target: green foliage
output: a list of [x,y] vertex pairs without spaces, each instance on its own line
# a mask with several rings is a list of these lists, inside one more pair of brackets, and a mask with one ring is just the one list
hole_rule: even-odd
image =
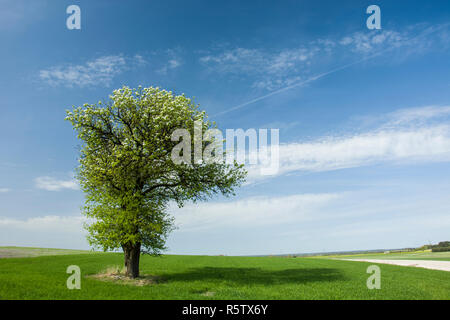
[[235,187],[240,185],[244,181],[246,173],[240,164],[211,163],[175,164],[171,158],[171,152],[177,143],[170,138],[175,129],[185,129],[194,134],[194,121],[202,121],[202,133],[215,125],[208,121],[205,113],[183,95],[175,96],[170,92],[154,87],[133,89],[124,87],[114,91],[107,103],[87,104],[67,112],[66,120],[70,121],[83,143],[81,149],[77,177],[86,196],[85,215],[90,218],[91,223],[86,226],[91,244],[109,250],[141,243],[143,252],[157,254],[163,249],[167,235],[173,228],[173,220],[166,212],[168,204],[174,200],[180,207],[187,201],[206,200],[215,194],[232,195]]
[[432,252],[446,252],[450,251],[450,246],[444,247],[440,247],[440,246],[438,247],[434,247],[432,248]]

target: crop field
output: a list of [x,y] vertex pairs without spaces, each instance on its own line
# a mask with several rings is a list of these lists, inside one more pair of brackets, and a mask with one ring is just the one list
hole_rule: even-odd
[[[207,299],[450,299],[450,272],[389,265],[379,265],[381,269],[381,289],[369,290],[365,284],[370,275],[365,272],[371,263],[357,262],[323,258],[247,257],[209,256],[189,256],[167,255],[159,257],[141,256],[141,279],[134,281],[121,281],[112,277],[104,279],[98,276],[108,269],[121,266],[123,262],[123,255],[119,253],[92,253],[88,254],[67,250],[56,255],[47,255],[45,250],[41,251],[44,255],[24,258],[0,258],[0,299],[192,299],[196,300]],[[69,265],[78,265],[81,271],[81,289],[69,290],[66,285],[67,278],[71,275],[65,272]],[[19,249],[1,248],[4,257],[6,251]]]
[[60,249],[45,248],[23,247],[17,247],[12,246],[8,247],[0,247],[0,258],[7,258],[32,257],[52,255],[57,255],[78,254],[83,254],[92,253],[89,251],[80,250]]

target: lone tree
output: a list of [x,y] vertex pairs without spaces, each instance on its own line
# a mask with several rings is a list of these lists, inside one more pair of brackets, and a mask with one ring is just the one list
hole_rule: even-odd
[[[166,238],[173,227],[173,219],[166,211],[169,202],[176,202],[180,207],[187,201],[205,200],[218,193],[225,195],[234,194],[233,190],[244,181],[246,173],[242,166],[236,163],[173,161],[171,155],[178,142],[171,137],[175,129],[184,129],[194,135],[195,123],[201,122],[202,134],[215,125],[206,120],[205,112],[200,110],[192,101],[183,95],[175,96],[170,92],[154,87],[133,89],[124,87],[114,91],[107,103],[87,104],[67,112],[66,120],[70,121],[82,142],[77,177],[81,187],[87,196],[83,212],[92,222],[85,226],[89,233],[88,240],[92,246],[99,247],[106,251],[122,248],[127,276],[134,278],[139,276],[139,262],[141,253],[158,255],[165,247]],[[211,142],[202,142],[202,148],[206,148]],[[193,158],[192,155],[182,154],[183,158]]]

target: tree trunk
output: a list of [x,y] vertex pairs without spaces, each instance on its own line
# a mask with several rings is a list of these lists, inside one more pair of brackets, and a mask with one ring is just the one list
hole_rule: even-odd
[[141,245],[142,244],[139,243],[132,245],[126,245],[122,246],[124,253],[124,261],[126,270],[126,274],[128,277],[135,278],[139,277],[139,269],[140,253]]

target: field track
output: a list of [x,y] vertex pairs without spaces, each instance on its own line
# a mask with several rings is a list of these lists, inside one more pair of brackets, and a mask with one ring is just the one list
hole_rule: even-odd
[[342,259],[349,261],[355,261],[368,262],[386,264],[397,265],[402,266],[417,267],[436,270],[446,271],[450,271],[450,261],[444,261],[422,260],[393,260],[371,259]]

